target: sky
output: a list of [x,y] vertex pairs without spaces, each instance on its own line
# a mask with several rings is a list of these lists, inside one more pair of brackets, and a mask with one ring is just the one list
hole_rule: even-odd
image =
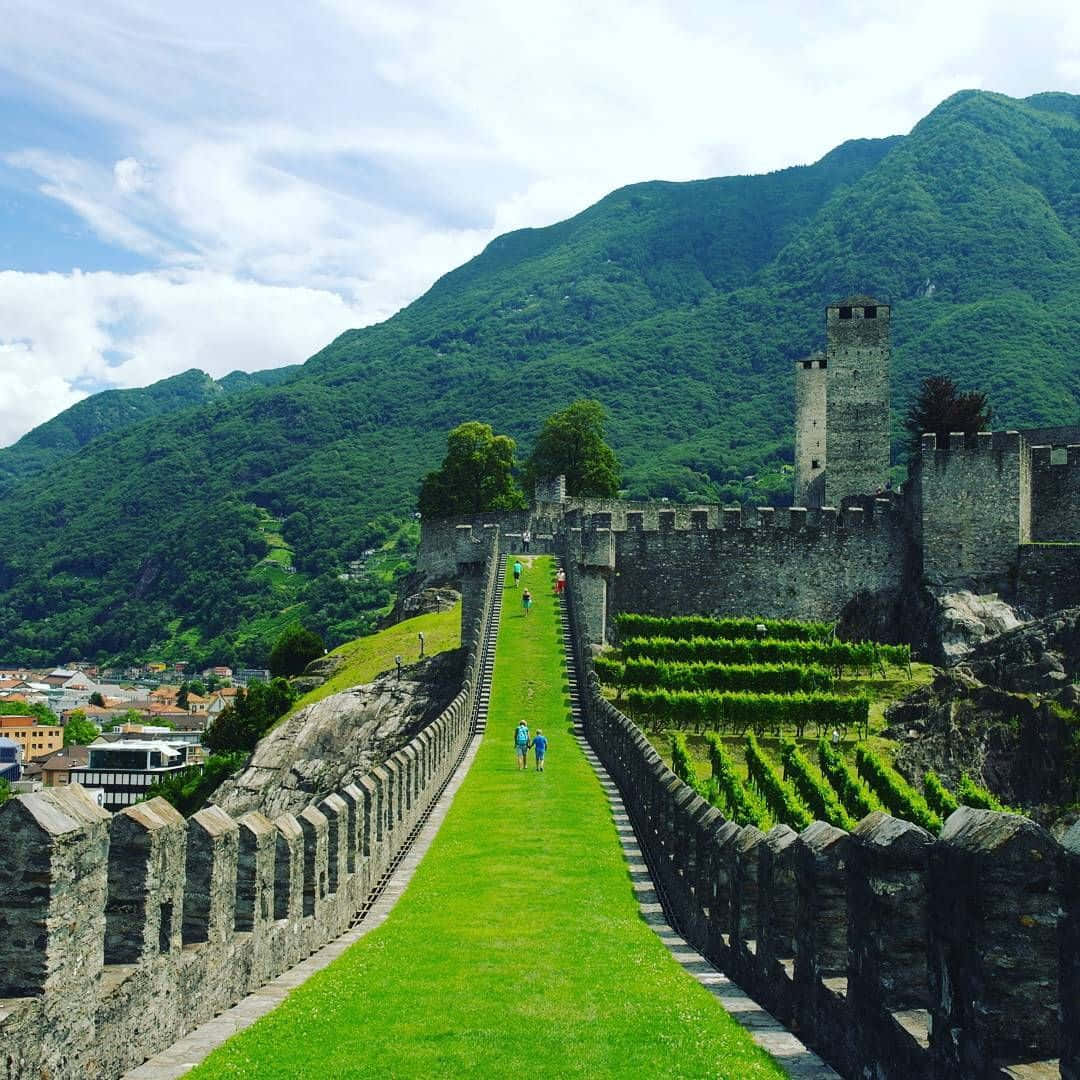
[[763,172],[814,161],[845,139],[905,133],[939,102],[959,89],[980,88],[1020,97],[1046,90],[1080,91],[1080,4],[1058,0],[962,2],[790,2],[551,0],[544,4],[402,0],[258,0],[141,4],[114,0],[0,0],[0,447],[88,395],[106,388],[141,386],[194,367],[216,376],[301,362],[344,331],[384,320],[506,231],[564,220],[625,183]]

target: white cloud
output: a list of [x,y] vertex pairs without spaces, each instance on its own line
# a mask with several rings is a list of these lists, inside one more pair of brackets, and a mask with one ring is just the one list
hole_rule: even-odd
[[[0,278],[0,341],[27,343],[0,358],[31,355],[43,365],[37,397],[63,409],[72,379],[153,380],[233,351],[228,367],[295,362],[347,325],[384,318],[503,231],[560,220],[628,182],[762,171],[812,161],[845,139],[903,133],[943,97],[967,85],[1023,95],[1046,89],[1080,90],[1080,7],[1065,0],[1030,0],[1021,14],[1006,0],[914,0],[899,7],[884,0],[831,0],[812,6],[785,0],[759,5],[555,0],[541,7],[483,0],[452,6],[425,0],[329,0],[303,7],[193,0],[181,6],[10,0],[0,27],[0,74],[46,111],[77,120],[84,145],[36,130],[33,145],[13,146],[3,160],[32,178],[41,194],[72,209],[105,241],[150,259],[163,272],[131,276],[65,274]],[[0,442],[38,421],[40,410],[4,422]],[[133,357],[119,368],[102,367],[101,356],[113,347]],[[246,330],[235,311],[269,317]]]
[[130,194],[141,190],[148,186],[149,181],[144,167],[134,157],[127,157],[116,162],[113,170],[117,189],[124,194]]
[[210,272],[28,274],[0,272],[0,444],[8,443],[83,396],[71,385],[85,380],[122,387],[141,386],[195,366],[218,378],[234,369],[257,370],[301,361],[346,329],[366,322],[362,312],[333,293],[305,288],[266,286]]

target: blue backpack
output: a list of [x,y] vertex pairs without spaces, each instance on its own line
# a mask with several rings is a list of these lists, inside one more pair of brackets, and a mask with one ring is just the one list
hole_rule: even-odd
[[515,745],[518,747],[523,747],[528,745],[529,740],[528,729],[519,725],[516,731],[515,738]]

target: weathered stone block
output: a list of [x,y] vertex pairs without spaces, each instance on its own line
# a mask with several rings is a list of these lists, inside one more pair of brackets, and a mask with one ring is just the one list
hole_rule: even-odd
[[184,944],[208,943],[219,946],[224,944],[232,934],[235,922],[235,911],[239,829],[236,822],[216,806],[210,806],[194,814],[188,821],[186,857],[186,884],[184,896],[182,934]]
[[4,854],[0,864],[0,913],[5,921],[0,938],[0,999],[44,993],[83,993],[96,983],[102,969],[107,883],[108,822],[111,816],[99,808],[78,785],[15,797],[0,809],[0,835],[4,835]]
[[185,886],[187,823],[181,814],[164,799],[155,798],[120,811],[111,819],[106,914],[105,962],[109,964],[140,964],[177,950],[181,944],[180,924]]
[[962,807],[950,816],[930,857],[930,916],[931,1046],[936,1074],[948,1079],[982,1075],[997,1063],[1013,1064],[1055,1058],[1059,1049],[1057,844],[1046,830],[1022,816]]
[[253,810],[237,820],[239,830],[235,922],[235,929],[240,932],[251,932],[261,928],[274,918],[275,858],[276,831],[274,825],[261,813]]
[[328,849],[328,838],[329,828],[327,819],[316,806],[307,806],[297,818],[303,834],[303,861],[304,867],[303,916],[316,916],[322,901],[327,897],[329,884]]

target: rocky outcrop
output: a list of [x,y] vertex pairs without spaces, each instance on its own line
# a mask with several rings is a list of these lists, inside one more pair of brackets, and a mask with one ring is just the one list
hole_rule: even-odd
[[229,780],[214,795],[214,802],[233,817],[256,809],[271,819],[284,812],[299,813],[304,807],[358,779],[392,755],[445,709],[460,688],[463,654],[461,650],[439,654],[404,669],[400,682],[392,672],[371,682],[328,697],[297,712],[260,741],[244,770]]
[[1067,689],[1072,684],[1080,682],[1080,608],[1070,608],[1008,631],[977,646],[966,659],[966,664],[979,680],[1011,691],[1051,693]]
[[394,605],[390,612],[379,620],[378,627],[382,629],[418,615],[444,612],[452,609],[461,599],[461,593],[449,584],[430,584],[426,574],[415,572],[400,581]]
[[937,602],[935,636],[946,663],[954,663],[964,658],[981,643],[1020,626],[1022,621],[1013,608],[993,595],[981,596],[964,590],[938,595]]

